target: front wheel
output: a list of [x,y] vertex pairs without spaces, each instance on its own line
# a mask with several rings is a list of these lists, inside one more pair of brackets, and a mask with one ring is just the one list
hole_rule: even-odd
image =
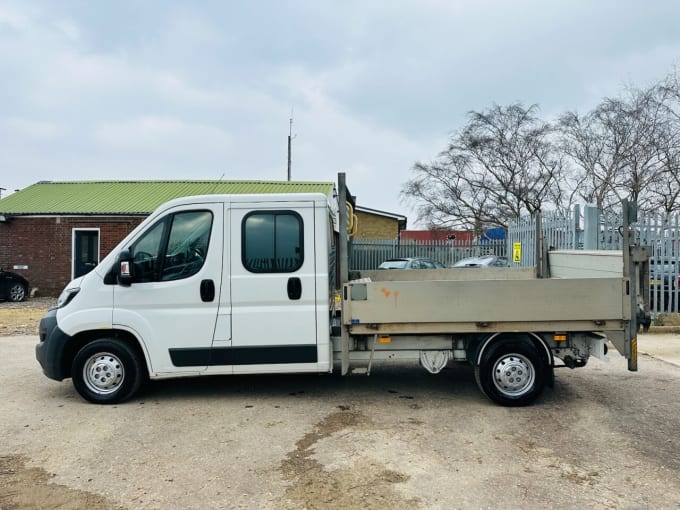
[[481,390],[493,401],[503,406],[522,406],[530,404],[541,394],[546,382],[546,375],[549,369],[548,364],[544,357],[531,342],[517,339],[500,340],[485,352],[479,365],[475,369],[476,380]]
[[141,359],[134,349],[127,344],[117,339],[101,339],[91,342],[80,349],[73,360],[71,376],[75,388],[82,397],[93,403],[108,404],[118,403],[128,399],[138,390],[143,379],[143,367]]

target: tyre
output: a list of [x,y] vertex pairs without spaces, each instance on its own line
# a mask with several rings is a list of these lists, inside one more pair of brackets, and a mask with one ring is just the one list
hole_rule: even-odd
[[27,292],[26,288],[23,284],[19,283],[15,283],[10,287],[9,292],[9,297],[10,301],[15,302],[19,302],[24,300],[26,296]]
[[116,339],[100,339],[87,344],[78,351],[73,361],[71,374],[74,387],[83,398],[93,403],[106,404],[112,404],[122,402],[133,396],[139,388],[144,378],[144,369],[142,360],[135,350],[126,343]]
[[537,349],[535,345],[529,341],[517,339],[502,339],[491,346],[485,351],[480,363],[475,369],[477,383],[482,391],[494,402],[503,406],[524,406],[532,403],[540,394],[545,386],[549,369],[548,362],[545,355]]

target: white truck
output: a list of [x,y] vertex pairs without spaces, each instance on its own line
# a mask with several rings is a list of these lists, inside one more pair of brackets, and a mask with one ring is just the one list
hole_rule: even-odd
[[336,364],[343,375],[356,372],[369,374],[374,361],[416,359],[428,372],[437,373],[454,360],[473,364],[479,388],[495,403],[510,406],[530,404],[552,380],[555,366],[583,367],[590,356],[605,358],[608,338],[629,361],[629,370],[637,370],[636,334],[640,307],[636,290],[648,252],[631,245],[627,214],[623,231],[625,246],[623,252],[552,252],[537,270],[508,268],[374,271],[350,281],[348,275],[348,233],[353,229],[353,198],[348,191],[341,173],[336,194],[212,195],[179,198],[163,204],[133,231],[91,272],[67,284],[54,308],[41,320],[36,356],[46,376],[59,381],[70,377],[78,393],[91,403],[115,404],[133,396],[144,380],[201,375],[332,372]]

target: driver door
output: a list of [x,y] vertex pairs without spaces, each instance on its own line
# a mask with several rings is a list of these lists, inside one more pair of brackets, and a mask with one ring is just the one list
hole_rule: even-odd
[[141,339],[149,354],[153,373],[194,372],[205,370],[215,329],[222,278],[222,260],[224,207],[222,203],[187,205],[174,208],[143,232],[129,247],[132,260],[132,282],[130,286],[115,285],[113,320],[114,327],[129,329]]

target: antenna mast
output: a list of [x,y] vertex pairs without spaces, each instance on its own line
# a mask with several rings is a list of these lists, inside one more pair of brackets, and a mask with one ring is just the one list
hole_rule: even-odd
[[287,158],[287,180],[291,182],[291,146],[292,136],[293,114],[293,109],[291,109],[291,116],[289,119],[289,131],[287,147],[288,147]]

